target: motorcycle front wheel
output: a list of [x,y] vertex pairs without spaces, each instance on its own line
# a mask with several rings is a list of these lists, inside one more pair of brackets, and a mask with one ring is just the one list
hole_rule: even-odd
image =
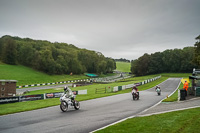
[[80,103],[79,102],[75,100],[74,103],[74,108],[77,110],[79,110],[80,106]]
[[66,112],[68,109],[68,104],[64,101],[62,101],[60,105],[60,109],[64,112]]

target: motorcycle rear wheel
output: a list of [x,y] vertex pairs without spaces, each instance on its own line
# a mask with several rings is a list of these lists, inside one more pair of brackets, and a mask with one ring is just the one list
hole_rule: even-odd
[[137,92],[137,100],[139,100],[139,92]]
[[80,103],[79,102],[75,100],[74,103],[74,108],[77,110],[79,110],[80,106]]
[[135,94],[133,92],[132,97],[133,95],[133,100],[135,100]]
[[68,109],[68,104],[64,101],[62,101],[60,105],[60,109],[64,112],[66,112]]

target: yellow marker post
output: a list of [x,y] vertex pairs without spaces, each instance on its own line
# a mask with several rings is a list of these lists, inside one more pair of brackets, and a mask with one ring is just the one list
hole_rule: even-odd
[[181,79],[181,82],[184,84],[186,80],[189,84],[190,82],[188,78],[184,78],[186,79]]

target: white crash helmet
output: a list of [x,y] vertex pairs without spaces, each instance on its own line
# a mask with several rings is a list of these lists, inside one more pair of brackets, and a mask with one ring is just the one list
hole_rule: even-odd
[[157,85],[156,88],[160,88],[161,87]]
[[65,86],[64,89],[64,91],[69,91],[69,87],[67,86]]

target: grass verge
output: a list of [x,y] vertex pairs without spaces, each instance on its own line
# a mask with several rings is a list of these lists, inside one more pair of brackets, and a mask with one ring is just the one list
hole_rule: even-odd
[[194,109],[190,109],[181,111],[177,111],[168,113],[143,117],[136,117],[114,125],[101,130],[94,133],[128,133],[132,132],[137,133],[170,133],[195,133],[199,132],[200,128],[200,112],[199,114],[200,108],[196,108]]
[[178,90],[176,90],[176,92],[174,94],[167,98],[162,101],[163,102],[174,102],[178,100]]

